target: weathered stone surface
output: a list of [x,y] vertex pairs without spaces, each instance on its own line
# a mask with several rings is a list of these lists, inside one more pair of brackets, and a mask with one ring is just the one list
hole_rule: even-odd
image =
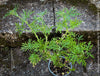
[[[47,62],[43,61],[41,61],[34,67],[31,66],[33,65],[29,62],[28,58],[29,56],[29,52],[28,51],[26,52],[21,51],[20,48],[9,48],[8,50],[3,48],[0,48],[0,76],[52,76],[48,69],[48,60]],[[77,64],[77,63],[74,65],[72,66],[77,70],[70,72],[72,73],[68,76],[99,76],[100,72],[99,70],[98,72],[98,68],[97,55],[97,47],[96,49],[95,45],[91,51],[93,54],[95,58],[93,59],[91,58],[87,59],[87,64],[86,68],[84,67],[83,69],[82,65]]]
[[[25,34],[25,33],[21,35],[23,36],[19,37],[18,34],[2,33],[0,35],[0,47],[4,47],[7,46],[12,47],[16,47],[21,46],[21,44],[29,39],[30,39],[36,40],[36,36],[35,38],[34,34],[29,33]],[[95,32],[91,31],[86,32],[88,31],[85,31],[81,32],[83,31],[79,32],[73,31],[75,32],[79,35],[83,35],[84,41],[90,41],[94,44],[97,44],[97,35],[98,37],[97,32],[99,31]],[[44,37],[42,33],[37,33],[39,37],[44,38]],[[49,41],[54,35],[52,32],[49,37]],[[60,33],[56,33],[55,36],[59,37],[62,35]]]
[[[7,17],[6,19],[2,19],[2,15],[3,17],[5,13],[15,7],[16,4],[19,4],[20,9],[19,7],[18,12],[19,13],[23,12],[22,11],[22,9],[27,9],[36,11],[36,13],[43,11],[45,10],[43,9],[47,9],[49,11],[49,15],[48,16],[47,15],[45,19],[48,26],[50,26],[54,24],[53,13],[52,6],[53,8],[52,3],[53,2],[48,1],[50,2],[47,2],[44,6],[41,2],[37,1],[37,2],[34,0],[32,1],[34,2],[27,2],[29,3],[23,2],[22,4],[22,1],[17,1],[20,3],[17,3],[13,1],[11,4],[11,2],[7,2],[10,4],[6,4],[8,5],[4,7],[0,7],[0,14],[1,12],[0,21],[0,32],[2,33],[6,32],[10,33],[8,32],[13,32],[14,34],[15,30],[15,24],[13,23],[18,22],[20,22],[20,20],[13,16]],[[80,3],[79,2],[77,3],[78,5],[74,7],[79,10],[77,11],[79,12],[83,15],[78,18],[82,20],[83,20],[82,25],[75,29],[73,30],[76,31],[74,30],[79,31],[97,31],[98,29],[98,32],[100,28],[99,28],[96,26],[100,24],[98,23],[97,22],[98,18],[97,17],[97,11],[95,6],[90,7],[88,7],[92,5],[90,4],[89,6],[87,2],[86,4]],[[70,8],[74,5],[69,2],[65,1],[63,2],[59,2],[55,3],[55,9],[57,10],[61,9],[65,7]],[[94,10],[90,10],[90,8],[94,8]],[[31,21],[31,17],[29,20]],[[74,4],[76,4],[75,2]],[[95,15],[94,13],[95,11]]]
[[[15,43],[15,47],[17,44],[16,43],[17,41],[19,46],[20,44],[20,42],[23,41],[22,39],[23,39],[22,37],[21,41],[20,40],[18,37],[18,35],[16,35],[17,33],[15,30],[15,22],[19,22],[20,24],[20,20],[14,16],[10,16],[5,18],[4,20],[3,17],[5,14],[6,13],[10,10],[11,10],[17,5],[15,4],[19,5],[19,7],[17,11],[19,14],[22,13],[22,10],[25,9],[33,11],[35,11],[34,15],[37,13],[41,12],[47,9],[48,11],[48,16],[47,14],[44,18],[47,25],[48,26],[52,26],[53,24],[53,19],[54,21],[53,17],[52,6],[52,2],[51,1],[45,4],[37,0],[38,1],[32,0],[34,1],[29,1],[29,2],[25,0],[25,2],[23,2],[19,0],[17,1],[19,2],[15,1],[12,0],[12,2],[9,1],[8,4],[2,7],[0,7],[0,14],[1,12],[0,17],[0,44],[2,47],[4,43],[4,45],[10,45],[8,44],[13,45],[12,43]],[[27,33],[26,35],[25,33],[26,36],[23,37],[26,37],[25,40],[27,39]],[[32,21],[31,17],[29,20],[30,21]],[[29,36],[30,34],[28,32]],[[35,39],[34,35],[33,36]],[[27,29],[29,29],[28,27]]]
[[[92,4],[94,4],[98,9],[100,9],[100,1],[99,0],[89,0]],[[5,5],[7,3],[7,1],[10,1],[10,0],[0,0],[0,5]],[[40,0],[41,2],[46,2],[50,0]],[[62,1],[62,0],[55,0],[57,3],[58,1]],[[84,0],[84,1],[88,1],[88,0]],[[26,0],[25,0],[26,1]],[[28,0],[27,0],[28,1]],[[35,0],[34,0],[35,1]],[[53,0],[52,0],[53,1]],[[78,0],[77,1],[78,1]],[[80,1],[80,0],[79,0]]]
[[[89,4],[88,6],[87,4],[89,3],[84,3],[80,2],[76,3],[78,2],[75,3],[75,1],[73,5],[69,0],[69,2],[65,1],[63,2],[56,2],[55,5],[55,11],[61,10],[61,9],[65,8],[65,7],[69,9],[74,6],[74,8],[78,10],[78,12],[82,14],[83,15],[76,17],[81,20],[82,20],[82,24],[78,27],[73,30],[74,31],[98,31],[96,29],[97,25],[97,12],[96,11],[97,11],[95,7],[96,6],[91,6],[95,8],[95,10],[90,10]],[[96,12],[95,14],[94,12],[95,12]],[[99,30],[100,32],[100,29]]]
[[[35,39],[35,36],[33,34],[27,33],[23,33],[23,35],[19,38],[15,31],[15,27],[14,22],[19,22],[21,21],[12,16],[8,17],[4,20],[2,18],[7,11],[13,9],[17,3],[18,5],[19,3],[19,7],[20,7],[18,11],[20,14],[22,11],[22,9],[36,10],[36,13],[39,12],[43,11],[46,7],[49,10],[50,14],[47,18],[47,21],[46,21],[48,25],[53,25],[53,18],[52,5],[50,1],[50,0],[49,1],[49,3],[44,5],[40,3],[37,2],[37,0],[32,0],[29,2],[30,0],[15,0],[17,2],[14,2],[14,0],[10,0],[9,0],[8,4],[4,6],[6,7],[2,6],[0,8],[0,47],[3,47],[7,46],[12,47],[16,47],[21,46],[21,43],[27,41],[29,38],[34,39]],[[6,50],[8,49],[1,50],[1,48],[0,49],[0,76],[34,76],[52,76],[48,70],[47,66],[48,64],[48,62],[46,62],[42,61],[33,68],[28,59],[28,52],[23,52],[19,49],[21,48],[13,48]],[[97,43],[97,32],[100,32],[100,27],[98,22],[97,21],[97,17],[96,14],[93,13],[93,11],[89,10],[91,8],[86,5],[88,4],[84,5],[84,4],[79,6],[75,6],[75,8],[79,9],[82,14],[83,17],[79,18],[84,20],[83,25],[82,25],[77,29],[73,31],[75,31],[80,30],[77,33],[81,35],[82,33],[84,36],[84,41],[92,41],[93,44],[97,47],[96,45]],[[98,72],[97,54],[97,49],[98,48],[94,48],[91,50],[95,56],[95,59],[88,59],[87,64],[86,71],[84,71],[84,68],[80,65],[76,64],[75,67],[77,68],[75,72],[72,72],[70,76],[99,76],[100,74],[99,70]],[[60,3],[54,5],[59,8],[56,8],[56,9],[64,7],[63,4],[64,6],[69,8],[74,5],[72,5],[64,3],[58,4]],[[37,34],[42,37],[43,37],[43,35],[39,33]],[[6,1],[8,0],[0,0],[1,2]],[[84,26],[84,21],[87,25]],[[96,21],[98,24],[98,26],[96,25]],[[41,5],[43,7],[40,9]],[[50,37],[53,36],[52,34]],[[1,4],[5,4],[5,2],[4,3]],[[81,33],[80,31],[81,28]],[[95,7],[94,9],[96,9]],[[86,18],[85,16],[86,14]],[[83,32],[82,30],[83,28]],[[58,33],[57,35],[59,35]],[[12,53],[11,51],[12,49]],[[87,29],[89,30],[86,30]]]
[[0,5],[5,5],[6,4],[8,0],[0,0]]
[[99,9],[100,9],[100,0],[88,0],[93,4]]
[[[35,11],[34,15],[37,13],[42,12],[47,9],[48,11],[48,15],[47,15],[44,17],[45,21],[48,26],[52,26],[53,24],[53,17],[52,6],[52,2],[50,2],[46,4],[44,4],[38,1],[37,2],[35,1],[31,2],[30,4],[30,2],[26,3],[27,2],[24,3],[23,1],[23,4],[19,2],[18,4],[16,3],[11,2],[13,3],[11,4],[7,4],[9,5],[13,5],[15,7],[16,4],[19,5],[18,11],[17,11],[19,14],[22,13],[23,8],[25,11],[25,9],[33,11]],[[1,28],[0,32],[4,32],[2,33],[6,32],[10,33],[9,32],[15,33],[16,32],[15,29],[15,22],[19,22],[21,25],[20,19],[19,19],[14,16],[10,16],[8,17],[4,18],[6,19],[1,19],[1,23],[0,24]],[[31,23],[32,21],[32,17],[34,16],[32,16],[28,19]],[[5,7],[0,7],[2,8],[1,11],[5,11],[4,10],[3,8]],[[28,26],[27,29],[29,29]],[[9,7],[8,8],[9,10]]]
[[[18,22],[20,23],[20,20],[17,18],[13,16],[6,17],[4,20],[3,17],[5,14],[6,13],[10,10],[12,10],[15,6],[17,3],[19,6],[18,11],[17,11],[19,14],[22,13],[22,9],[26,9],[35,11],[35,14],[39,12],[44,11],[46,9],[48,10],[49,14],[45,16],[45,19],[47,26],[51,26],[54,25],[54,18],[53,13],[54,15],[53,9],[52,0],[48,0],[48,2],[44,3],[45,2],[41,2],[38,0],[23,0],[25,1],[21,0],[13,1],[15,0],[9,0],[7,5],[1,6],[0,9],[0,46],[4,47],[5,46],[11,46],[13,47],[20,46],[22,42],[23,42],[33,37],[33,39],[35,39],[34,35],[29,33],[24,34],[23,32],[22,38],[21,36],[19,39],[18,35],[15,30],[15,24],[13,23]],[[70,8],[73,6],[75,6],[76,9],[78,9],[78,13],[79,12],[83,15],[79,17],[78,18],[84,21],[82,23],[78,28],[76,28],[72,31],[80,32],[81,34],[85,34],[81,32],[84,32],[90,34],[90,31],[94,31],[95,33],[96,34],[99,30],[100,32],[99,20],[99,16],[97,14],[97,8],[93,5],[92,5],[89,3],[84,1],[84,2],[77,1],[77,5],[75,2],[75,0],[73,0],[74,2],[73,4],[72,2],[68,0],[64,1],[66,0],[57,0],[59,1],[55,2],[54,7],[55,11],[56,11],[65,7]],[[92,37],[92,34],[90,37],[91,37],[93,41],[93,38],[96,36]],[[28,20],[31,21],[31,18]],[[88,39],[87,36],[86,38]],[[39,35],[41,35],[40,33]]]
[[97,20],[98,18],[97,23],[97,27],[95,28],[98,32],[100,29],[100,9],[96,10],[98,11],[97,14]]

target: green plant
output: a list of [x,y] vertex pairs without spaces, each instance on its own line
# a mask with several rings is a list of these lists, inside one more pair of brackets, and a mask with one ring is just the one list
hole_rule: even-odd
[[[81,24],[82,21],[77,19],[76,15],[77,16],[80,15],[77,11],[76,9],[72,8],[69,10],[66,8],[57,12],[56,11],[56,16],[58,20],[57,20],[58,22],[56,24],[56,32],[60,32],[63,34],[61,35],[63,36],[54,38],[50,41],[48,41],[48,36],[49,36],[53,26],[48,27],[45,22],[44,17],[48,12],[47,11],[41,12],[33,16],[33,21],[29,23],[27,19],[34,13],[33,11],[23,10],[23,13],[19,14],[21,15],[18,15],[16,7],[14,10],[12,10],[6,14],[6,16],[11,15],[13,15],[20,19],[20,20],[22,24],[20,25],[19,23],[15,23],[16,27],[16,31],[18,31],[20,35],[24,31],[34,33],[37,39],[37,41],[34,41],[30,39],[29,40],[28,42],[22,43],[22,45],[21,49],[25,51],[30,51],[31,53],[29,59],[30,61],[33,65],[34,66],[42,59],[46,60],[51,59],[51,60],[55,66],[57,66],[61,67],[66,66],[64,63],[60,62],[61,60],[60,56],[64,56],[66,61],[72,62],[74,65],[75,63],[76,62],[80,64],[82,63],[83,66],[86,66],[86,61],[85,61],[89,56],[93,57],[89,51],[90,51],[92,47],[91,42],[88,43],[84,42],[80,42],[82,36],[78,37],[78,43],[76,37],[78,35],[73,32],[69,31],[70,30],[74,29],[76,27]],[[42,39],[38,37],[37,32],[42,32],[44,34],[45,38],[46,39]],[[28,26],[30,29],[31,30],[27,30],[26,27]],[[62,33],[62,31],[63,30],[65,30],[65,33]],[[27,26],[24,26],[26,23]]]

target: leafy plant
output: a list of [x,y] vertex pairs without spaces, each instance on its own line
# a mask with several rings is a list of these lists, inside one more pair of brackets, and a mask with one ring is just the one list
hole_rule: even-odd
[[[47,60],[51,59],[51,60],[55,66],[61,67],[66,66],[64,63],[60,62],[61,60],[60,56],[64,56],[66,61],[72,62],[74,65],[75,63],[76,62],[80,64],[82,63],[83,66],[86,66],[86,61],[85,61],[89,56],[93,57],[93,56],[90,52],[90,51],[92,47],[91,42],[88,43],[84,42],[80,42],[80,41],[82,38],[82,36],[78,36],[80,37],[76,38],[77,35],[73,32],[72,32],[68,30],[72,30],[76,27],[81,24],[82,21],[77,19],[77,18],[75,17],[80,15],[77,11],[76,9],[72,8],[68,10],[69,9],[65,8],[62,10],[56,12],[56,16],[58,20],[57,20],[58,22],[56,24],[56,32],[61,32],[62,34],[62,36],[60,37],[52,38],[52,40],[50,41],[48,41],[48,36],[49,36],[53,26],[49,27],[46,24],[44,18],[44,16],[48,13],[47,10],[43,12],[38,13],[34,16],[32,17],[33,19],[33,21],[29,23],[28,20],[28,18],[30,18],[34,12],[34,11],[23,10],[23,13],[19,14],[17,13],[17,9],[15,8],[16,9],[12,10],[5,15],[6,16],[13,15],[20,19],[21,23],[21,26],[19,23],[15,23],[16,27],[16,31],[18,31],[20,35],[21,35],[23,31],[34,33],[37,39],[37,41],[34,41],[30,39],[29,40],[28,42],[23,43],[21,49],[25,51],[30,51],[31,53],[29,59],[30,61],[33,65],[34,66],[42,59]],[[38,37],[37,32],[42,32],[44,34],[45,38],[46,39],[42,39]],[[31,30],[27,30],[26,27],[29,27],[30,29]],[[65,30],[65,33],[62,33],[62,31],[63,30]],[[24,25],[26,24],[27,26]],[[78,43],[77,41],[78,38]]]

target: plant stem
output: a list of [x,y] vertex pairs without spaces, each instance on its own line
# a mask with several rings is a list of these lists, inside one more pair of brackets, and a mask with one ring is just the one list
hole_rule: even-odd
[[46,39],[46,44],[48,39],[48,36],[45,35]]
[[27,21],[23,20],[20,16],[17,16],[17,17],[26,23],[35,35],[37,39],[38,43],[39,41],[39,39],[37,34],[35,33],[37,32],[34,32],[30,25],[29,25]]
[[64,39],[68,32],[68,31],[67,29],[64,35],[63,33],[63,39]]
[[48,38],[49,37],[45,35],[45,39],[46,38],[44,50],[46,51],[47,42]]

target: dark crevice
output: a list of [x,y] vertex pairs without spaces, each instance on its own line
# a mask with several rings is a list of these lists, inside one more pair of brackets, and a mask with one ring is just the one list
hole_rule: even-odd
[[53,23],[54,27],[52,28],[53,36],[54,38],[56,35],[56,30],[55,23],[56,25],[55,18],[56,20],[55,15],[55,7],[54,3],[55,5],[55,0],[52,0],[52,4],[53,14]]
[[83,66],[83,70],[86,74],[87,72],[87,70],[85,66]]
[[52,3],[53,8],[53,12],[54,22],[54,27],[55,25],[55,8],[54,3],[55,5],[55,0],[53,0]]

